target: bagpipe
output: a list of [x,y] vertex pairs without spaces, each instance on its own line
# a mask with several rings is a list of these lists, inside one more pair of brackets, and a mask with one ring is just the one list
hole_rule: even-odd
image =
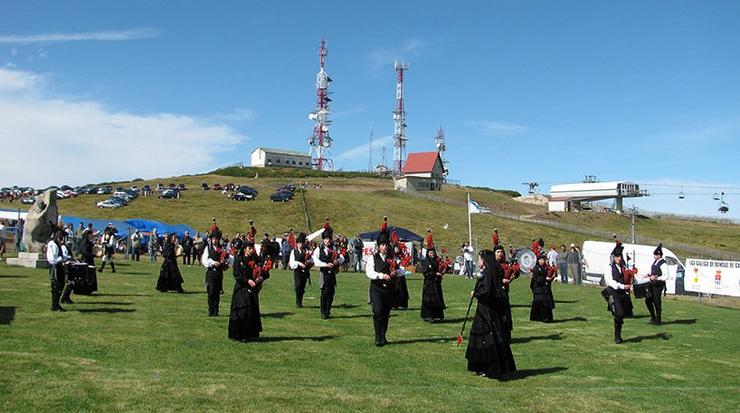
[[222,271],[226,271],[229,267],[229,252],[225,249],[216,248],[216,252],[219,253],[219,267]]
[[444,260],[437,258],[437,272],[441,274],[443,276],[449,269],[452,264],[452,261],[448,258],[444,259]]
[[255,286],[249,289],[251,291],[257,293],[261,290],[263,281],[269,278],[270,276],[269,272],[273,265],[273,261],[269,258],[261,264],[255,259],[248,260],[248,265],[251,270],[251,278],[247,277],[247,281],[250,279],[255,282]]
[[313,256],[310,250],[307,249],[303,251],[304,257],[304,263],[305,267],[304,269],[305,271],[309,271],[314,265]]
[[555,278],[557,274],[558,269],[557,266],[549,266],[548,264],[547,268],[546,279],[547,284],[551,284]]
[[504,271],[504,275],[503,278],[510,281],[519,277],[521,268],[519,263],[514,258],[513,261],[501,263],[501,265]]

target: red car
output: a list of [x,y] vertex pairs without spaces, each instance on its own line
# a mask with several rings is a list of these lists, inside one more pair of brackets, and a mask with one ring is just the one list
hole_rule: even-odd
[[222,190],[222,188],[220,184],[216,183],[214,185],[213,183],[212,189],[215,190]]

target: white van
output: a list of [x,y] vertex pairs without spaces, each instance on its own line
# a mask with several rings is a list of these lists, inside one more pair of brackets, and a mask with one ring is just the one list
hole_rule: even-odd
[[[615,242],[584,241],[582,252],[584,270],[583,281],[596,284],[601,284],[604,273],[609,270],[611,253],[615,246]],[[656,247],[655,245],[624,244],[624,257],[630,256],[631,260],[627,262],[630,267],[634,266],[638,268],[638,277],[649,273],[654,260],[653,253]],[[685,269],[675,253],[663,246],[663,258],[668,265],[669,278],[666,282],[666,290],[668,294],[685,294],[684,281]]]

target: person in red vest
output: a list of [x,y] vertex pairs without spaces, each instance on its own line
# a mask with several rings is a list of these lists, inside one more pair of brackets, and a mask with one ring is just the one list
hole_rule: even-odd
[[493,246],[494,248],[500,244],[500,240],[498,230],[497,228],[494,228],[492,238]]

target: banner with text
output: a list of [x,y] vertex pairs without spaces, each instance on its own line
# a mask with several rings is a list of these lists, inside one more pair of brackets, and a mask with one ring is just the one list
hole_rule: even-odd
[[740,297],[740,262],[734,261],[720,261],[689,258],[686,260],[684,286],[686,291],[710,294],[726,295]]

